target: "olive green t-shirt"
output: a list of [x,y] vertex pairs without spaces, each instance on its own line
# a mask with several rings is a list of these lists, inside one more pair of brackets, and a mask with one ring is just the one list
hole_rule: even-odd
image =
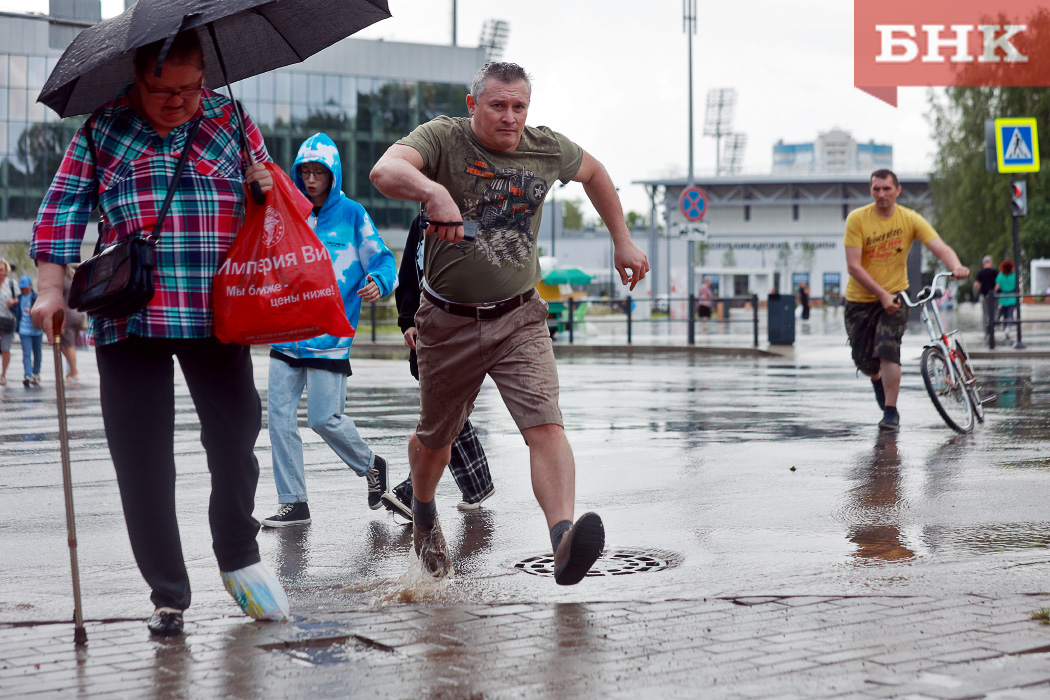
[[[897,205],[889,219],[882,219],[877,213],[873,203],[852,211],[847,218],[844,246],[862,249],[862,266],[883,289],[892,294],[908,288],[907,259],[914,239],[926,244],[939,237],[927,220],[912,209]],[[847,301],[862,302],[875,302],[879,298],[851,276],[847,285],[845,297]]]
[[482,145],[473,132],[469,118],[441,116],[418,127],[398,143],[412,147],[421,154],[424,163],[423,174],[445,187],[459,206],[464,222],[477,222],[476,241],[453,244],[428,236],[425,243],[424,276],[429,287],[440,296],[452,302],[477,303],[500,301],[528,291],[541,281],[537,242],[543,201],[555,178],[567,183],[576,175],[582,162],[583,150],[564,136],[546,127],[526,127],[515,151],[491,151]]

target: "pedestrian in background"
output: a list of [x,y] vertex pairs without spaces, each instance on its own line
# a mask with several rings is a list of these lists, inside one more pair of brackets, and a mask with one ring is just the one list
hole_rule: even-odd
[[805,282],[800,282],[798,290],[798,300],[801,307],[801,320],[809,320],[810,316],[810,298],[808,290],[808,284]]
[[204,58],[196,31],[180,32],[169,46],[160,40],[136,51],[134,82],[90,116],[76,132],[38,213],[29,255],[38,262],[40,294],[32,319],[54,342],[52,316],[66,307],[62,292],[66,265],[77,262],[88,218],[97,205],[103,216],[99,234],[102,248],[150,232],[168,191],[180,152],[190,156],[179,182],[172,184],[173,199],[156,247],[155,294],[146,306],[121,319],[91,317],[105,431],[116,474],[132,550],[139,570],[150,588],[154,611],[146,626],[154,636],[175,636],[183,632],[183,611],[191,605],[191,591],[176,516],[175,411],[174,362],[177,358],[197,412],[212,485],[208,513],[213,549],[224,586],[244,612],[255,619],[281,619],[287,615],[287,598],[276,576],[261,561],[257,540],[259,525],[252,515],[260,470],[253,450],[261,427],[261,402],[255,387],[249,346],[220,343],[214,335],[211,283],[244,218],[247,183],[257,182],[264,192],[272,188],[272,177],[262,162],[249,166],[242,155],[242,138],[256,161],[269,161],[259,128],[245,115],[242,134],[229,100],[204,87]]
[[2,373],[0,373],[0,385],[7,385],[6,373],[11,360],[11,350],[14,336],[18,328],[18,301],[20,293],[15,280],[10,276],[11,268],[7,260],[0,258],[0,356],[2,356]]
[[977,300],[982,310],[982,326],[986,344],[991,345],[991,337],[994,332],[994,323],[996,315],[996,304],[994,292],[996,280],[998,273],[991,255],[985,255],[982,260],[982,268],[978,271],[974,284],[974,290],[977,295]]
[[868,181],[873,203],[854,210],[848,215],[844,239],[845,254],[850,277],[847,286],[844,318],[855,366],[869,378],[883,416],[879,424],[880,430],[897,432],[900,426],[900,417],[896,406],[901,380],[901,341],[907,326],[908,311],[898,293],[908,288],[907,258],[916,238],[951,271],[953,279],[966,279],[970,270],[961,264],[957,255],[941,238],[925,218],[915,211],[897,204],[901,189],[898,177],[891,170],[881,169],[872,173]]
[[[308,340],[271,345],[267,406],[273,470],[279,505],[275,514],[261,521],[265,527],[284,527],[311,523],[306,486],[302,441],[298,431],[297,407],[302,393],[307,390],[307,423],[354,473],[367,478],[367,503],[372,510],[382,508],[381,497],[387,488],[387,463],[363,441],[353,420],[344,413],[348,377],[351,373],[349,355],[352,339],[323,335]],[[307,221],[330,253],[346,316],[351,326],[357,328],[363,301],[373,302],[393,291],[396,272],[394,256],[383,241],[363,206],[342,193],[342,166],[337,146],[326,134],[318,133],[302,142],[292,167],[292,181],[314,206]]]
[[999,272],[995,280],[995,291],[998,295],[999,311],[999,321],[1003,323],[1005,340],[1011,340],[1011,328],[1018,302],[1018,297],[1011,295],[1016,295],[1018,288],[1017,278],[1013,260],[1006,259],[999,265]]
[[[60,349],[68,364],[68,370],[64,381],[69,384],[79,384],[79,373],[77,367],[76,347],[77,339],[83,324],[84,314],[68,305],[68,300],[72,281],[77,265],[70,264],[66,266],[66,272],[63,291],[66,302],[65,317],[61,339]],[[60,380],[56,376],[56,381]]]
[[705,279],[702,284],[698,293],[699,298],[698,305],[698,312],[701,323],[702,329],[706,330],[708,320],[712,315],[712,300],[714,296],[710,279]]
[[42,331],[34,325],[31,316],[31,311],[38,297],[37,292],[33,290],[33,281],[28,275],[22,275],[19,280],[20,296],[18,300],[19,312],[19,336],[22,347],[23,363],[23,387],[39,386],[42,361]]

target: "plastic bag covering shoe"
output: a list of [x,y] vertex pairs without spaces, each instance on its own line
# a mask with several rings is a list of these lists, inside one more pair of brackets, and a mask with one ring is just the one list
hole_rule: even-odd
[[273,572],[262,561],[247,567],[230,572],[221,572],[221,577],[226,588],[245,614],[257,620],[284,620],[289,616],[290,610],[288,599],[280,583]]
[[266,202],[260,206],[248,197],[246,219],[213,279],[213,303],[215,334],[223,343],[267,344],[309,339],[324,334],[341,337],[354,337],[354,330],[347,319],[330,254],[306,221],[313,207],[276,163],[264,163],[274,179],[274,187],[266,193]]

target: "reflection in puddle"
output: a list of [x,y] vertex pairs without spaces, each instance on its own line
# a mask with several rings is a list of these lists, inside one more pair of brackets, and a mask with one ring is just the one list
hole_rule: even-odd
[[1050,523],[1024,523],[994,524],[963,527],[929,526],[923,530],[923,539],[929,542],[932,549],[948,549],[974,554],[986,554],[1023,551],[1050,547]]
[[862,483],[849,491],[847,507],[850,517],[854,522],[850,527],[848,539],[858,547],[852,556],[864,560],[898,561],[914,559],[915,553],[903,543],[899,523],[899,512],[902,504],[900,467],[901,461],[897,446],[897,433],[881,432],[867,462],[860,465],[857,471],[857,477]]

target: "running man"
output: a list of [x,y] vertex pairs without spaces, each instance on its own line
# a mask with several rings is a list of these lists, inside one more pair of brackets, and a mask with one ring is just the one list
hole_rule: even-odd
[[573,453],[564,432],[558,400],[558,375],[546,322],[547,306],[534,290],[541,277],[536,243],[542,203],[553,180],[580,182],[609,230],[615,246],[615,267],[632,290],[650,269],[645,254],[631,239],[614,184],[602,164],[568,138],[548,128],[525,126],[532,91],[528,74],[514,63],[488,63],[477,72],[466,102],[470,118],[437,117],[389,148],[371,171],[371,181],[388,198],[425,202],[430,221],[424,259],[423,299],[415,318],[421,404],[420,421],[408,444],[413,488],[414,548],[425,568],[437,577],[447,575],[450,564],[433,503],[436,487],[450,456],[450,446],[468,418],[485,376],[492,376],[529,448],[534,492],[545,516],[554,553],[556,583],[564,585],[579,583],[601,553],[605,529],[598,514],[587,513],[574,523],[575,479]]

